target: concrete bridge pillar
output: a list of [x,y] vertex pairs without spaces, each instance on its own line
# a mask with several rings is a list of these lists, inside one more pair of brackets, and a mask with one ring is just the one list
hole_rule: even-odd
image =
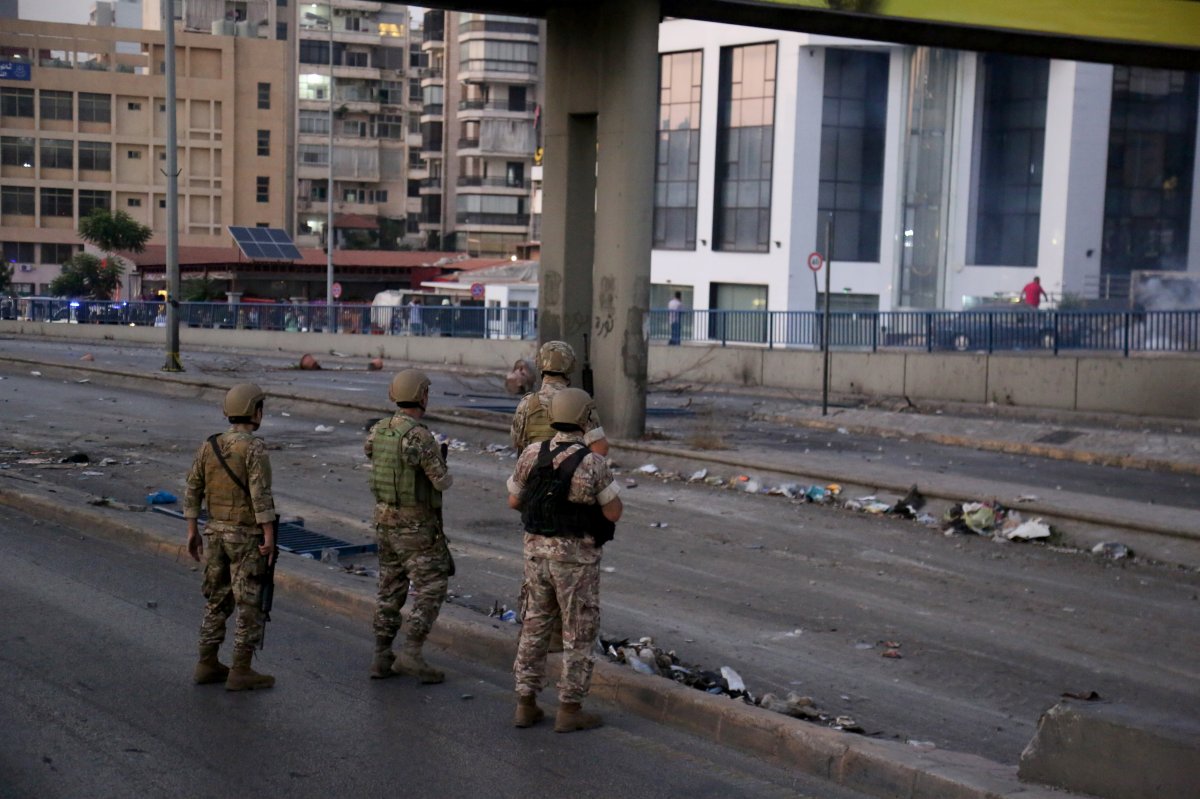
[[658,77],[657,39],[660,16],[658,0],[607,0],[550,9],[547,24],[543,233],[540,285],[540,339],[569,341],[582,358],[587,334],[595,377],[595,394],[605,428],[612,437],[638,437],[644,432],[648,339],[648,313],[652,235]]

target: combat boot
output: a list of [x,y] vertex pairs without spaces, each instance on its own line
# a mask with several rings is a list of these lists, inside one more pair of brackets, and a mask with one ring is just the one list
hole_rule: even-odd
[[537,705],[536,694],[519,694],[517,707],[514,718],[514,726],[518,728],[529,728],[545,717],[544,711]]
[[251,667],[251,661],[253,654],[253,650],[240,650],[235,650],[233,665],[229,672],[225,685],[226,691],[239,691],[273,688],[275,681],[274,676],[256,673]]
[[586,713],[582,711],[580,703],[561,703],[557,711],[554,730],[559,733],[588,730],[602,726],[603,722],[599,715]]
[[395,655],[391,650],[392,639],[388,637],[377,636],[375,652],[369,673],[370,679],[383,679],[395,676],[392,666],[395,660]]
[[221,663],[218,658],[218,646],[201,647],[200,658],[194,670],[194,683],[198,685],[220,683],[225,682],[230,671],[228,667]]
[[422,684],[436,684],[444,681],[444,672],[429,665],[423,658],[421,651],[421,646],[407,643],[399,654],[392,666],[392,671],[397,674],[417,677]]

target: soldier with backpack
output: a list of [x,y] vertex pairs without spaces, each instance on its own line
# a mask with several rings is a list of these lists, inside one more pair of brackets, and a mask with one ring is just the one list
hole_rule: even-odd
[[549,399],[548,424],[556,432],[551,440],[529,445],[523,451],[508,482],[508,507],[522,511],[524,529],[523,622],[514,669],[518,702],[513,725],[522,728],[532,726],[545,715],[535,702],[543,684],[553,622],[561,615],[563,635],[563,671],[558,684],[559,704],[555,721],[555,732],[586,730],[602,725],[600,716],[583,712],[581,704],[589,689],[593,665],[592,651],[599,629],[599,567],[602,545],[612,538],[623,508],[618,487],[604,458],[587,448],[584,430],[594,415],[593,399],[581,389],[562,388]]
[[[379,575],[377,609],[374,617],[375,651],[369,674],[373,680],[400,674],[414,676],[423,684],[441,683],[445,673],[429,665],[422,656],[423,645],[448,593],[448,578],[453,575],[454,564],[444,534],[441,511],[443,493],[452,483],[443,452],[426,426],[420,422],[428,403],[430,379],[420,370],[410,369],[398,373],[391,382],[388,396],[399,408],[393,416],[373,425],[363,448],[372,465],[371,488],[376,500],[374,523],[378,538]],[[391,646],[402,625],[401,610],[410,592],[413,598],[404,645],[397,657]]]

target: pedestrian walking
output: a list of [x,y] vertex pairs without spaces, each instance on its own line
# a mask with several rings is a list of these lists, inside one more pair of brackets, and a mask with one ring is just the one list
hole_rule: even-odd
[[509,508],[521,510],[524,528],[523,621],[514,668],[517,703],[513,725],[528,728],[545,716],[536,702],[545,678],[545,664],[554,620],[562,616],[563,664],[558,687],[559,702],[554,728],[557,733],[592,729],[603,724],[600,716],[582,711],[582,703],[588,692],[593,668],[593,649],[599,628],[600,559],[603,545],[612,538],[623,509],[618,488],[605,459],[585,447],[583,430],[595,409],[591,397],[580,389],[566,388],[553,395],[549,410],[550,422],[556,433],[552,440],[530,445],[522,452],[507,486]]
[[[257,384],[245,383],[230,388],[223,401],[223,412],[232,426],[226,432],[209,437],[197,451],[187,478],[183,512],[187,523],[187,549],[193,559],[204,564],[203,593],[207,600],[199,637],[199,659],[193,676],[196,684],[224,683],[227,690],[238,691],[273,687],[275,677],[257,673],[250,667],[254,651],[263,641],[265,614],[259,605],[264,582],[275,556],[276,514],[271,488],[272,474],[264,440],[254,435],[262,423],[265,394]],[[226,632],[226,620],[237,611],[232,669],[219,662],[218,653]],[[209,514],[202,538],[199,532],[198,518],[203,505]]]
[[675,291],[673,297],[668,303],[668,316],[670,327],[670,332],[669,345],[679,346],[681,342],[681,311],[683,307],[682,296],[681,291]]
[[1030,283],[1026,284],[1022,290],[1025,304],[1035,309],[1039,309],[1042,298],[1049,299],[1049,297],[1042,287],[1040,281],[1040,277],[1035,276]]
[[[379,573],[377,607],[374,617],[375,652],[369,674],[375,680],[399,674],[417,677],[422,684],[442,683],[445,674],[426,663],[421,651],[448,593],[448,579],[455,571],[442,523],[442,494],[453,484],[445,462],[445,454],[422,421],[428,402],[430,379],[420,370],[410,369],[398,373],[390,383],[389,398],[398,408],[394,415],[373,425],[363,448],[372,465],[370,485],[375,498],[374,523],[378,541]],[[397,657],[391,646],[402,626],[401,610],[410,594],[414,597],[402,649]]]

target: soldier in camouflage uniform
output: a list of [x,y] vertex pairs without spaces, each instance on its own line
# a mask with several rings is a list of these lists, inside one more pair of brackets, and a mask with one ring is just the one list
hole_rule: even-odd
[[[526,531],[524,540],[523,622],[514,669],[518,703],[514,719],[516,727],[530,727],[545,715],[535,702],[544,682],[545,664],[553,621],[561,616],[564,642],[563,671],[558,684],[560,702],[555,721],[555,732],[586,730],[602,725],[600,716],[583,712],[580,704],[588,692],[593,666],[592,651],[599,628],[599,566],[602,544],[610,538],[623,509],[618,490],[605,459],[585,448],[583,428],[594,412],[593,402],[584,390],[568,388],[553,394],[549,409],[550,424],[557,432],[551,441],[530,445],[521,454],[508,484],[510,508],[522,510]],[[538,501],[551,466],[553,478],[569,486],[564,499],[560,492],[551,500]]]
[[[570,345],[561,341],[550,341],[542,346],[538,355],[538,366],[542,376],[542,382],[538,391],[526,394],[519,403],[512,420],[510,435],[514,447],[520,454],[529,444],[552,439],[555,433],[550,424],[548,410],[553,395],[570,386],[570,375],[576,365],[576,357]],[[583,427],[583,442],[600,456],[606,456],[609,448],[607,440],[594,407]]]
[[[374,617],[375,653],[369,673],[373,680],[400,674],[415,676],[424,684],[443,682],[445,673],[430,666],[422,657],[422,647],[446,597],[453,564],[442,527],[442,493],[453,484],[441,450],[427,427],[419,421],[427,406],[430,382],[424,373],[411,368],[397,374],[390,385],[389,398],[398,405],[397,413],[373,426],[363,447],[372,464],[371,487],[376,500],[373,523],[377,532],[380,567],[377,610]],[[391,646],[402,625],[401,610],[410,592],[413,598],[404,645],[397,658]]]
[[[264,614],[259,607],[261,580],[275,554],[275,510],[271,488],[272,475],[264,441],[253,435],[262,422],[265,394],[257,385],[248,383],[231,388],[223,401],[223,411],[232,426],[227,432],[210,437],[198,450],[187,478],[183,512],[188,526],[187,550],[194,560],[205,563],[203,589],[207,601],[199,639],[200,658],[194,673],[195,684],[224,682],[227,690],[236,691],[273,687],[275,677],[255,672],[250,666],[254,650],[261,643],[264,629]],[[226,621],[237,609],[233,669],[221,664],[217,654],[225,636]],[[202,504],[207,506],[208,518],[202,539],[197,525]]]

